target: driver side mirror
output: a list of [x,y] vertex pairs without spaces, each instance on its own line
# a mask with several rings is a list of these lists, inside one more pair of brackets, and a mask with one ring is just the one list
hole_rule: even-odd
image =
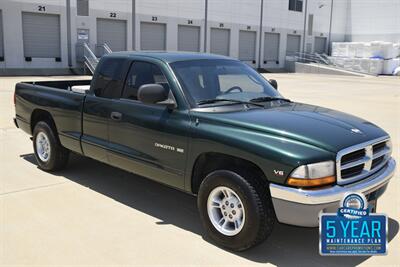
[[174,108],[177,106],[176,105],[175,101],[170,99],[169,96],[170,90],[166,88],[159,84],[145,84],[141,86],[140,86],[138,90],[137,97],[140,102],[147,104],[156,104],[165,105],[170,108]]
[[271,79],[267,81],[273,86],[271,87],[274,87],[277,91],[278,89],[278,84],[276,80],[275,79]]

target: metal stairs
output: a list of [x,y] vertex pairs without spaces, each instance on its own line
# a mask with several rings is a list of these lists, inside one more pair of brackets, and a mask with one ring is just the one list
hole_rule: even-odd
[[332,74],[342,73],[346,75],[351,75],[360,76],[371,75],[365,72],[357,71],[353,70],[336,64],[329,58],[327,54],[323,53],[310,53],[296,52],[288,58],[292,61],[297,62],[302,64],[306,64],[315,69],[316,68],[322,70],[325,74],[332,70]]
[[[83,51],[84,65],[91,73],[93,76],[96,67],[99,61],[99,59],[92,50],[87,43],[83,43]],[[96,50],[98,49],[102,49],[102,53],[101,56],[102,56],[106,54],[112,53],[112,51],[109,46],[105,43],[96,46]]]

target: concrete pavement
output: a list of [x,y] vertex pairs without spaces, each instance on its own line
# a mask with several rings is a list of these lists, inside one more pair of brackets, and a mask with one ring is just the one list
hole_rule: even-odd
[[[14,113],[12,98],[15,81],[57,79],[57,77],[0,77],[0,266],[25,265],[161,265],[246,266],[255,265],[352,266],[356,265],[373,266],[400,266],[400,239],[398,234],[400,217],[400,183],[398,174],[393,178],[388,190],[378,203],[378,211],[389,215],[389,255],[379,257],[321,257],[318,253],[318,230],[278,225],[269,239],[260,246],[242,253],[233,253],[217,247],[204,238],[197,211],[196,198],[145,179],[87,158],[73,155],[67,169],[54,174],[47,173],[38,169],[34,158],[32,144],[28,136],[12,124]],[[391,77],[351,77],[296,74],[271,74],[267,77],[277,79],[280,93],[292,100],[329,107],[366,118],[387,130],[393,139],[395,159],[399,162],[400,128],[400,79]]]

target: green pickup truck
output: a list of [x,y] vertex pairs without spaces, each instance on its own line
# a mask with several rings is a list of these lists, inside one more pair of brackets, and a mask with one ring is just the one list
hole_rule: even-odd
[[207,235],[219,245],[238,251],[247,249],[260,243],[269,236],[276,222],[307,227],[317,227],[319,212],[335,212],[345,192],[363,192],[374,210],[377,198],[385,191],[397,165],[391,156],[392,147],[389,135],[376,125],[356,117],[326,108],[295,102],[285,98],[278,92],[276,81],[266,79],[247,65],[227,57],[197,53],[141,52],[117,52],[102,57],[91,80],[18,83],[15,89],[15,125],[32,136],[34,151],[39,167],[46,171],[56,171],[66,167],[70,151],[154,180],[197,196],[199,213]]

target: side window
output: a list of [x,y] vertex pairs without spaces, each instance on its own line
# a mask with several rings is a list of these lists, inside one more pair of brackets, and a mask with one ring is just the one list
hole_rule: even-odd
[[89,0],[77,0],[77,15],[80,16],[89,16]]
[[125,64],[126,60],[122,58],[121,59],[117,58],[104,58],[99,64],[99,69],[94,78],[94,92],[97,97],[110,98],[119,98],[121,94],[125,73],[124,72]]
[[293,11],[302,12],[303,2],[303,0],[289,0],[289,10]]
[[140,86],[147,84],[152,84],[156,83],[161,85],[168,89],[170,87],[166,78],[159,67],[151,63],[143,62],[134,62],[131,66],[130,70],[127,77],[122,96],[122,98],[133,100],[137,100],[137,96]]

